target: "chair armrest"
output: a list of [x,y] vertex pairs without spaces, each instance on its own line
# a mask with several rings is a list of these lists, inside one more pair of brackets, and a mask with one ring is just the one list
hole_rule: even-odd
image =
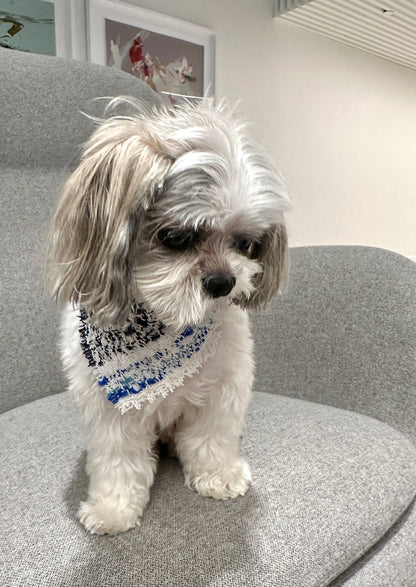
[[363,413],[389,423],[415,439],[416,398],[416,264],[406,258],[386,250],[367,247],[326,246],[322,247],[303,247],[291,249],[291,268],[287,292],[275,298],[265,311],[257,313],[252,321],[257,363],[256,389],[305,399]]

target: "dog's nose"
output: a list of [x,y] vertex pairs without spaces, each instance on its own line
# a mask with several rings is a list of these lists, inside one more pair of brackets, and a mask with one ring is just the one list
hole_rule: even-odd
[[203,278],[202,282],[205,292],[209,294],[212,298],[216,298],[228,295],[236,284],[236,279],[233,275],[227,274],[213,274]]

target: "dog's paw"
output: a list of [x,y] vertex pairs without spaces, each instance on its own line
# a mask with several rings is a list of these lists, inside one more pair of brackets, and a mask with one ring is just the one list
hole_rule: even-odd
[[225,467],[220,468],[213,472],[205,472],[201,474],[193,476],[190,474],[186,480],[186,484],[191,488],[195,490],[201,495],[205,497],[212,497],[218,500],[223,500],[235,498],[243,495],[247,492],[251,479],[251,475],[248,464],[241,459]]
[[106,534],[115,535],[126,531],[140,524],[140,519],[138,513],[132,508],[118,508],[108,500],[99,501],[81,502],[77,515],[80,521],[87,531],[93,534]]

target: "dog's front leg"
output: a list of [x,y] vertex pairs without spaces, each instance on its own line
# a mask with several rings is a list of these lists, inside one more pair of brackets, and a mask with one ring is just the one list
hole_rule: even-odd
[[156,460],[153,453],[155,434],[135,418],[136,414],[127,413],[123,415],[110,413],[107,418],[102,418],[89,430],[87,464],[87,470],[90,480],[88,500],[81,503],[78,513],[79,520],[91,534],[117,534],[138,525],[149,498],[149,490],[152,484],[156,467]]
[[230,499],[246,493],[251,480],[251,476],[248,464],[239,454],[239,443],[251,387],[246,381],[239,386],[225,386],[212,391],[208,402],[202,407],[191,409],[190,413],[184,417],[176,436],[176,445],[178,454],[183,466],[186,486],[196,490],[199,494],[217,499]]

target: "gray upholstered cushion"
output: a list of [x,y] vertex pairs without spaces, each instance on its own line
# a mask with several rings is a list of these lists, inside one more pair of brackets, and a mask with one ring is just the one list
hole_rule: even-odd
[[161,585],[190,587],[207,586],[323,586],[345,570],[383,536],[411,503],[416,491],[416,450],[404,437],[389,427],[374,420],[341,410],[268,394],[256,393],[251,405],[243,442],[243,450],[252,468],[254,484],[246,496],[233,501],[219,502],[199,496],[184,487],[181,468],[175,459],[167,459],[160,463],[150,503],[140,527],[117,537],[88,536],[75,519],[76,509],[87,488],[84,466],[83,444],[75,413],[65,393],[48,397],[3,414],[0,419],[0,438],[2,482],[1,525],[0,583],[13,587],[24,585],[51,586],[139,585],[143,587]]
[[287,292],[275,298],[269,306],[255,317],[255,337],[258,366],[256,388],[266,391],[319,402],[363,413],[387,422],[416,440],[416,263],[390,251],[366,247],[304,247],[291,249],[291,270]]
[[0,290],[0,320],[2,332],[0,339],[0,358],[2,375],[0,382],[1,412],[48,394],[64,390],[66,385],[62,377],[57,347],[57,329],[58,317],[54,306],[42,290],[42,272],[41,243],[47,231],[47,224],[51,216],[58,188],[66,174],[59,170],[19,169],[1,169],[1,203],[0,226],[1,247],[0,268],[1,273]]
[[416,570],[416,504],[414,500],[411,506],[383,538],[369,551],[332,583],[330,587],[411,587],[415,586]]

